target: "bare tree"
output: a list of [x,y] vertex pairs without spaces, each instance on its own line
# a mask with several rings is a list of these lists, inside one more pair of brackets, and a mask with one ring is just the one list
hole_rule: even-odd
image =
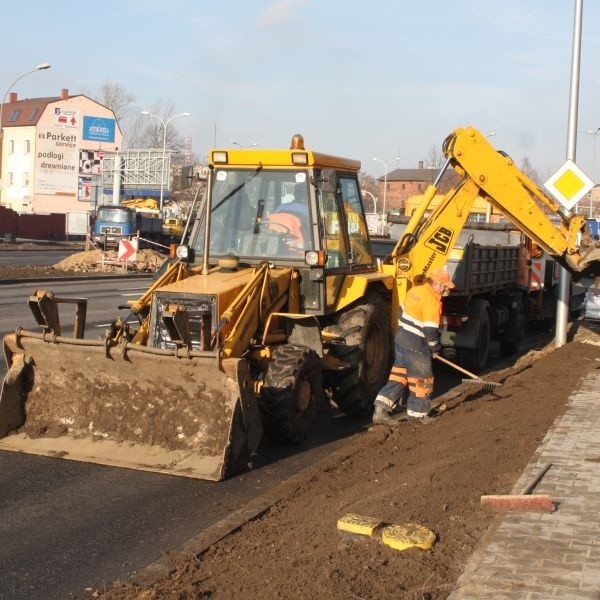
[[[112,110],[123,134],[123,147],[128,148],[162,148],[163,144],[164,126],[168,118],[177,113],[173,101],[164,101],[160,99],[153,103],[148,112],[156,116],[146,116],[141,114],[141,109],[135,103],[135,96],[118,83],[109,81],[105,81],[97,91],[88,95],[108,108]],[[184,143],[182,136],[178,133],[173,124],[169,123],[166,133],[166,149],[181,153]]]
[[112,110],[115,116],[116,120],[120,123],[124,122],[132,113],[134,109],[133,104],[135,100],[135,96],[127,91],[123,86],[115,82],[105,81],[94,95],[94,99],[108,108]]
[[538,185],[540,185],[543,183],[537,171],[533,166],[530,160],[527,156],[524,156],[521,162],[520,169],[533,181]]
[[445,161],[445,157],[439,148],[432,144],[424,160],[425,164],[425,168],[441,168]]
[[363,191],[367,191],[376,195],[379,188],[379,186],[377,182],[373,176],[361,170],[358,177],[360,186]]
[[171,101],[164,101],[159,99],[148,109],[149,115],[139,115],[143,120],[138,123],[143,126],[138,128],[139,136],[139,142],[138,147],[159,148],[163,147],[164,136],[166,132],[166,148],[177,153],[181,153],[184,146],[184,139],[177,131],[174,123],[169,123],[165,130],[164,123],[177,112],[175,104]]

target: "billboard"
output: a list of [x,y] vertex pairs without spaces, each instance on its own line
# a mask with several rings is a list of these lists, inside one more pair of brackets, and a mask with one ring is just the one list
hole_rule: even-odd
[[64,124],[55,122],[52,126],[37,132],[35,169],[36,173],[35,182],[35,192],[39,194],[74,196],[73,190],[79,167],[78,163],[79,155],[77,134],[73,131],[64,131]]
[[114,143],[115,139],[115,120],[109,118],[89,116],[83,116],[83,131],[82,136],[83,140]]

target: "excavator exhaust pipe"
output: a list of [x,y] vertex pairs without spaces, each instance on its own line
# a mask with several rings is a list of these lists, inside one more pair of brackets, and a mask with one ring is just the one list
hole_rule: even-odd
[[246,470],[262,436],[262,425],[247,363],[244,359],[218,360],[215,354],[150,348],[126,342],[111,346],[106,340],[87,340],[58,336],[51,332],[39,333],[18,330],[4,338],[4,350],[9,368],[2,385],[0,403],[0,449],[217,481]]

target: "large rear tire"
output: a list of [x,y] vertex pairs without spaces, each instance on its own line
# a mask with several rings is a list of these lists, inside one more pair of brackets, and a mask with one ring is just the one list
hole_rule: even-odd
[[355,414],[371,410],[377,393],[387,381],[393,360],[393,349],[389,310],[382,298],[377,295],[372,295],[367,298],[366,302],[358,305],[343,313],[338,320],[339,336],[345,343],[331,345],[331,353],[348,364],[348,368],[338,371],[333,371],[329,373],[328,383],[333,395],[333,400],[342,411],[348,414]]
[[481,372],[487,364],[489,356],[491,335],[491,327],[489,315],[486,306],[481,306],[479,314],[479,325],[476,344],[476,348],[461,348],[458,353],[459,357],[459,361],[463,367],[475,373]]
[[297,444],[303,441],[309,432],[323,397],[322,382],[322,373],[319,356],[312,350],[302,345],[285,344],[275,349],[260,393],[259,404],[265,433],[274,440],[288,444]]
[[519,352],[525,335],[526,325],[526,320],[521,299],[519,298],[513,311],[511,309],[510,321],[504,336],[500,340],[500,349],[502,356],[510,356]]

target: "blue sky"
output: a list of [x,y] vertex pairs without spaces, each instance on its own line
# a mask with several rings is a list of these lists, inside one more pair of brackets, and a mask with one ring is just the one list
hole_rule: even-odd
[[[57,95],[62,87],[74,94],[98,89],[105,80],[118,83],[135,96],[140,111],[160,100],[173,102],[178,112],[190,112],[193,116],[172,122],[183,136],[192,138],[193,152],[203,156],[215,143],[227,146],[230,140],[267,147],[287,146],[294,132],[303,133],[308,148],[362,160],[363,170],[379,177],[385,168],[371,157],[378,156],[392,168],[417,168],[455,127],[473,125],[485,133],[497,133],[490,141],[520,163],[525,156],[544,179],[566,159],[571,58],[575,1],[562,0],[453,0],[421,2],[401,0],[234,0],[210,3],[200,0],[106,0],[88,5],[68,0],[50,3],[11,3],[10,21],[3,24],[2,48],[13,48],[0,63],[0,90],[4,89],[19,75],[43,61],[53,64],[50,70],[27,76],[13,89],[22,97]],[[584,1],[578,130],[585,131],[600,128],[600,8],[597,2]],[[582,132],[578,137],[577,162],[594,180],[600,179],[600,140]]]

